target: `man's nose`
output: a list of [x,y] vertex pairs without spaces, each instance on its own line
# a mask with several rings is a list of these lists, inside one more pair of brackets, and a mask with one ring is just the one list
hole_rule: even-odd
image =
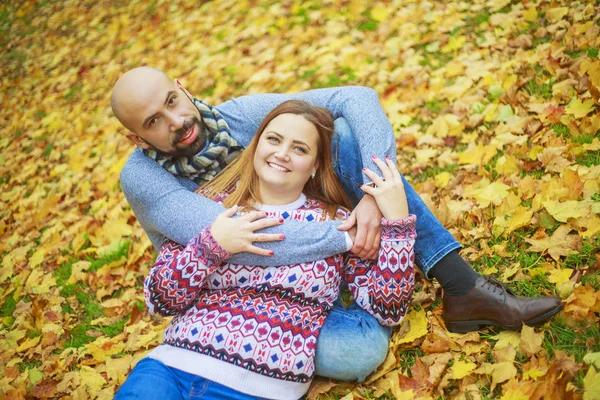
[[180,129],[184,126],[185,121],[185,117],[184,116],[174,112],[167,112],[165,117],[169,123],[169,125],[173,131]]

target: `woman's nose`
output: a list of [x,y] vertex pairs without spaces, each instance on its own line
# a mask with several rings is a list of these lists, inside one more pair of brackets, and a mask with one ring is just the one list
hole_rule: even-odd
[[280,159],[285,160],[287,161],[289,158],[288,149],[286,148],[280,148],[275,154],[276,157]]

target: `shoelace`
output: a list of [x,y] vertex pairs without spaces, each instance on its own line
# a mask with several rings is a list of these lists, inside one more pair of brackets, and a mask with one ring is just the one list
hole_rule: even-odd
[[484,288],[488,287],[491,288],[493,292],[496,292],[496,289],[499,289],[500,292],[503,293],[513,294],[511,290],[503,283],[499,281],[495,275],[485,276],[485,281],[482,286]]

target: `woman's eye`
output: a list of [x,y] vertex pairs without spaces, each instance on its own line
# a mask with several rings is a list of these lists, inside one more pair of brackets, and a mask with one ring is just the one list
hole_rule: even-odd
[[149,126],[152,126],[156,123],[157,119],[158,118],[152,118],[149,123]]
[[280,142],[279,141],[277,138],[273,137],[269,137],[266,139],[270,142],[275,144]]
[[295,151],[300,152],[298,153],[306,154],[306,150],[304,148],[300,147],[295,147],[295,149],[294,147]]
[[174,104],[175,100],[175,96],[174,96],[170,98],[168,104],[170,105]]

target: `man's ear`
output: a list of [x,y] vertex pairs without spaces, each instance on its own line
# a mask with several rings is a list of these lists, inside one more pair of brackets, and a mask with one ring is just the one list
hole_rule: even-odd
[[125,136],[128,140],[139,148],[142,149],[148,149],[149,147],[148,143],[139,136],[136,134],[130,131],[128,131]]
[[184,92],[188,97],[191,101],[193,98],[193,97],[189,92],[181,83],[178,79],[175,79],[174,81],[178,88]]

